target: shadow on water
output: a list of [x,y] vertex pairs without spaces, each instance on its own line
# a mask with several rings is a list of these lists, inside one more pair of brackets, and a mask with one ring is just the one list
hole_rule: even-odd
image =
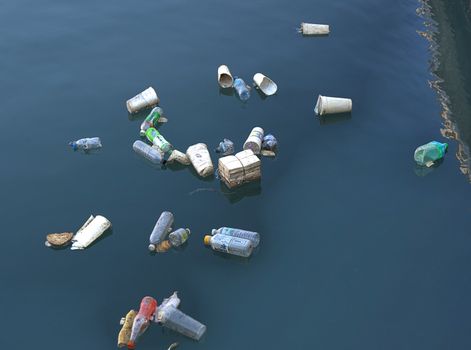
[[234,96],[234,88],[230,87],[232,88],[223,88],[219,87],[219,95],[232,96]]
[[255,259],[258,251],[258,247],[255,249],[250,257],[242,257],[229,254],[217,251],[212,250],[209,246],[206,246],[205,249],[210,250],[215,257],[215,259],[222,259],[227,260],[232,262],[230,263],[234,263],[242,265],[248,265],[253,257]]
[[426,176],[431,173],[437,168],[444,162],[444,158],[440,158],[442,159],[437,160],[433,165],[429,167],[425,166],[421,166],[417,164],[415,164],[414,171],[417,176],[422,177]]
[[221,180],[220,185],[220,192],[228,199],[231,204],[236,203],[247,197],[251,197],[260,195],[262,191],[261,180],[258,180],[244,184],[237,188],[229,189]]
[[340,114],[336,114],[319,116],[318,117],[320,125],[329,125],[338,123],[345,122],[351,119],[352,117],[351,113],[338,113]]
[[436,92],[442,109],[443,127],[441,131],[443,136],[457,141],[458,146],[456,156],[460,163],[460,170],[471,182],[471,160],[470,156],[471,134],[471,66],[468,61],[471,56],[471,2],[467,0],[421,0],[422,7],[418,9],[418,13],[425,18],[428,31],[418,33],[430,41],[432,54],[431,69],[435,79],[429,83]]
[[109,237],[113,234],[113,229],[114,228],[110,227],[99,237],[86,248],[84,249],[89,249],[91,248],[103,240]]

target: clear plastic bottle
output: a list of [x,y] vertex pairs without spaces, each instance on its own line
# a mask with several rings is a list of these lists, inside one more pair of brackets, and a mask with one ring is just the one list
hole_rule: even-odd
[[206,330],[206,326],[189,316],[173,306],[170,305],[160,310],[159,315],[159,321],[166,327],[177,332],[193,339],[198,340],[203,336]]
[[140,127],[140,134],[143,138],[146,134],[146,131],[151,127],[155,127],[157,124],[160,118],[164,115],[163,113],[163,109],[160,107],[156,107],[151,110],[151,111],[147,117],[145,118]]
[[146,133],[145,133],[148,140],[165,153],[171,153],[173,147],[155,128],[151,127],[147,129]]
[[139,140],[138,140],[134,142],[133,147],[134,151],[145,158],[151,162],[155,164],[161,164],[164,160],[162,155],[158,150]]
[[154,227],[149,239],[149,247],[148,247],[150,251],[155,251],[157,245],[164,240],[169,232],[174,221],[174,217],[172,213],[168,211],[164,211],[160,216]]
[[253,249],[253,245],[251,241],[246,239],[219,234],[213,235],[215,236],[207,235],[204,238],[204,245],[210,245],[213,250],[226,253],[243,257],[249,257],[252,253]]
[[69,142],[69,144],[73,149],[74,151],[78,149],[87,151],[90,150],[94,149],[98,149],[102,147],[101,141],[99,137],[95,137],[91,138],[86,138],[80,139],[76,141]]
[[246,101],[247,100],[250,98],[250,92],[246,84],[243,79],[237,77],[233,77],[235,78],[234,81],[233,86],[237,93],[239,97],[242,101]]
[[172,246],[176,247],[181,245],[185,243],[188,239],[190,235],[191,231],[187,228],[185,229],[181,228],[170,233],[168,238],[172,245]]
[[257,247],[260,241],[260,234],[256,232],[249,231],[235,228],[223,227],[222,227],[218,229],[213,229],[211,234],[213,235],[220,234],[228,236],[241,238],[246,239],[252,242],[253,248]]
[[435,141],[433,141],[428,143],[417,148],[414,153],[414,158],[417,164],[424,166],[428,166],[428,167],[432,166],[434,162],[444,157],[448,147],[448,143],[442,143]]

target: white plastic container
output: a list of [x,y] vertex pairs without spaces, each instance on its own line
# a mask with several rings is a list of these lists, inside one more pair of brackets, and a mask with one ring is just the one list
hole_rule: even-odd
[[233,78],[231,73],[229,69],[226,65],[222,65],[218,67],[218,84],[219,84],[221,88],[229,88],[233,86]]
[[81,250],[86,248],[103,234],[111,225],[110,221],[104,217],[99,215],[95,217],[92,214],[89,219],[85,223],[79,230],[76,234],[72,240],[71,250]]
[[275,83],[269,78],[261,73],[256,73],[253,78],[253,80],[255,84],[265,95],[269,96],[275,94],[277,91],[277,84]]
[[153,107],[159,103],[159,98],[157,94],[153,88],[151,86],[126,102],[127,109],[129,113],[136,113],[143,109]]
[[186,152],[187,155],[196,171],[200,176],[205,177],[209,176],[214,173],[214,169],[210,155],[206,144],[202,143],[198,143],[189,147]]
[[301,26],[298,31],[304,35],[327,35],[330,33],[330,29],[329,25],[322,24],[318,24],[306,23],[302,22],[304,23],[301,23]]
[[319,95],[317,101],[315,108],[315,113],[319,115],[333,114],[342,113],[346,113],[351,112],[352,108],[352,100],[348,98],[330,97]]
[[206,326],[179,310],[179,309],[172,306],[169,306],[160,311],[160,322],[166,327],[170,329],[186,336],[193,339],[198,340],[203,336],[206,331]]
[[264,135],[264,131],[263,129],[259,127],[254,127],[256,128],[253,128],[249,136],[245,142],[243,146],[244,151],[249,149],[252,150],[254,154],[260,154],[261,148],[262,143]]

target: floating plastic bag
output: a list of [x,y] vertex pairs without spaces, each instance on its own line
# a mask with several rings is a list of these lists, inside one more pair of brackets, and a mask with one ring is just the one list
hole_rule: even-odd
[[223,139],[225,140],[221,141],[215,151],[218,153],[220,153],[224,156],[226,156],[234,153],[234,144],[231,140],[227,139]]

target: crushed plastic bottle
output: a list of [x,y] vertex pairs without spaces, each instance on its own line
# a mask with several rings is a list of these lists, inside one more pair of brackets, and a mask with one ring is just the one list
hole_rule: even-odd
[[172,245],[172,246],[177,247],[183,244],[187,241],[189,237],[191,232],[188,228],[186,229],[181,228],[170,233],[168,238]]
[[436,141],[432,141],[417,148],[414,153],[414,159],[418,165],[430,167],[438,160],[442,159],[448,148],[448,143],[441,143]]
[[79,149],[80,150],[88,151],[89,150],[102,148],[102,146],[101,141],[99,137],[94,137],[92,138],[85,138],[74,141],[69,142],[69,144],[73,149],[75,151]]
[[225,235],[220,234],[216,234],[213,236],[207,234],[204,238],[204,245],[210,245],[213,250],[243,257],[249,257],[252,253],[253,249],[253,245],[251,241],[243,238],[233,237]]
[[227,139],[224,139],[224,140],[220,142],[218,146],[215,150],[217,153],[221,153],[224,156],[226,156],[234,153],[234,144],[231,140]]
[[143,138],[146,134],[146,131],[151,127],[155,127],[163,115],[163,109],[160,107],[156,107],[151,110],[151,111],[147,117],[145,118],[140,127],[140,134]]
[[158,150],[139,140],[138,140],[134,142],[133,147],[134,151],[145,158],[151,162],[155,164],[160,164],[164,162],[163,156],[162,155]]
[[222,227],[218,229],[213,229],[211,233],[213,236],[217,234],[220,234],[228,236],[241,238],[246,239],[251,241],[253,245],[253,249],[257,247],[260,241],[260,234],[256,232],[249,231],[235,228],[223,227]]
[[243,79],[237,77],[233,77],[235,78],[234,81],[233,86],[237,93],[239,97],[242,101],[247,101],[250,97],[250,92],[247,85],[246,84]]
[[173,150],[173,146],[154,128],[150,126],[145,133],[148,140],[151,142],[163,152],[165,153],[169,153]]
[[163,211],[155,225],[153,230],[149,238],[149,243],[150,243],[148,247],[150,251],[155,251],[157,245],[163,241],[167,235],[171,231],[171,227],[174,221],[174,217],[172,213],[168,211]]
[[277,147],[278,143],[276,138],[272,134],[268,134],[263,137],[262,145],[262,149],[265,150],[276,152]]

